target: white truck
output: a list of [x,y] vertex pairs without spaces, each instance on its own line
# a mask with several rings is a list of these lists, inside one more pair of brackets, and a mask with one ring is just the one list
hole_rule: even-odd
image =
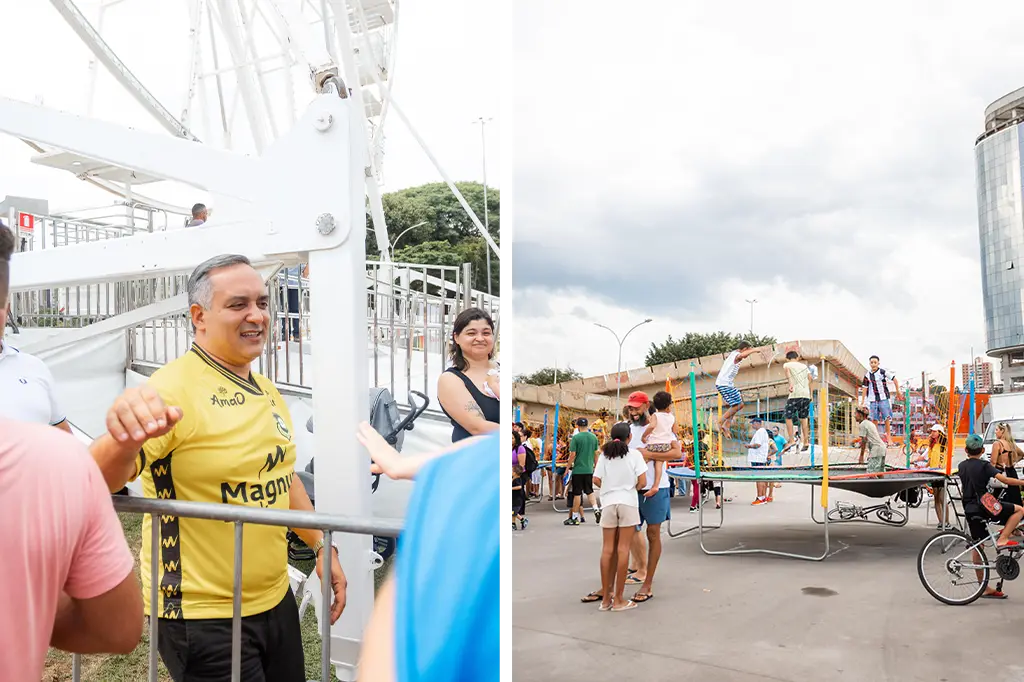
[[991,454],[992,446],[996,439],[995,433],[997,425],[1004,423],[1009,425],[1015,442],[1024,450],[1024,392],[1013,393],[992,395],[981,415],[981,422],[987,425],[984,432],[985,459],[989,459]]

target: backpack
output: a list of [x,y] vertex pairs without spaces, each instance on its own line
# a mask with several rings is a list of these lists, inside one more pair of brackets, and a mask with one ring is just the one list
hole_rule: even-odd
[[524,446],[526,453],[526,461],[524,469],[526,475],[531,476],[538,468],[538,461],[533,451],[529,446],[524,444]]

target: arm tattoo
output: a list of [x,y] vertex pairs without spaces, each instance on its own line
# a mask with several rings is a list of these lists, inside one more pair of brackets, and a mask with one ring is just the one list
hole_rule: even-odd
[[471,400],[465,405],[465,409],[469,412],[471,416],[478,416],[484,419],[484,415],[481,409],[478,405],[475,400]]

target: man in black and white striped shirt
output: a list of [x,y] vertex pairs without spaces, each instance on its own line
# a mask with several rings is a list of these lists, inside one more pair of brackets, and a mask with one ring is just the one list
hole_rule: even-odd
[[[897,379],[890,371],[881,368],[878,355],[870,356],[870,370],[861,383],[866,388],[867,400],[869,405],[870,419],[877,424],[884,420],[886,427],[886,443],[891,443],[891,423],[892,415],[891,396],[895,396],[897,402],[902,400]],[[892,382],[893,390],[891,394],[888,382]]]

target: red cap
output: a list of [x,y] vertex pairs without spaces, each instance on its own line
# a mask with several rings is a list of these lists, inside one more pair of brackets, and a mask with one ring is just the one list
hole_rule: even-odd
[[640,407],[649,404],[650,400],[646,393],[639,391],[635,391],[630,394],[627,401],[627,405],[633,407]]

